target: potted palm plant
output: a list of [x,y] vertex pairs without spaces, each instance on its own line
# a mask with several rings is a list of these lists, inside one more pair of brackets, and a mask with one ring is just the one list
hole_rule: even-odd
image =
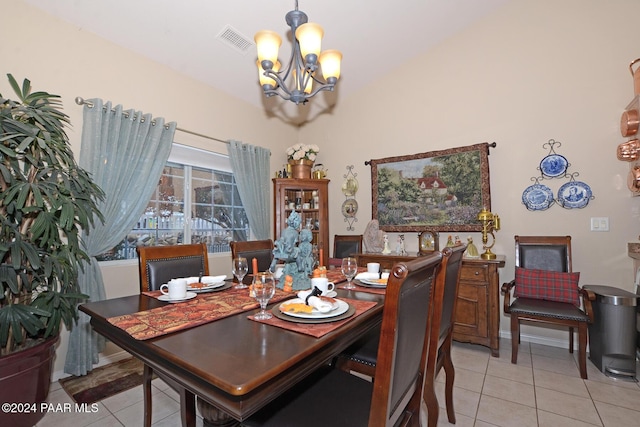
[[[13,100],[0,96],[0,402],[41,405],[46,399],[51,379],[52,360],[61,325],[70,329],[78,318],[77,303],[87,297],[79,291],[78,272],[89,258],[82,245],[80,231],[88,232],[93,226],[94,217],[103,220],[97,204],[104,197],[103,191],[92,181],[91,175],[76,164],[64,127],[69,124],[69,117],[62,112],[60,97],[44,92],[31,92],[30,80],[25,79],[21,87],[9,73],[8,79],[19,100]],[[0,416],[0,425],[34,425],[44,413],[38,407],[6,412],[4,406]],[[40,390],[32,390],[30,386],[37,386]]]

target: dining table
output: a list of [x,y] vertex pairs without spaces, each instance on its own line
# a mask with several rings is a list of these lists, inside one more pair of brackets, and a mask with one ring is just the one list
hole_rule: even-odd
[[[217,292],[200,293],[194,298],[178,303],[160,301],[157,294],[149,292],[81,304],[79,309],[90,316],[93,329],[147,365],[162,378],[168,378],[179,392],[182,426],[195,426],[194,401],[203,417],[205,426],[233,426],[246,419],[292,387],[318,368],[331,362],[333,358],[381,323],[384,300],[384,290],[360,286],[350,290],[343,289],[345,278],[336,270],[329,270],[330,280],[336,283],[335,298],[349,304],[349,311],[336,320],[329,318],[318,321],[284,317],[282,312],[268,320],[258,321],[253,318],[260,307],[245,289],[236,289],[230,284]],[[296,292],[288,293],[278,289],[268,308],[275,313],[280,302],[296,297]]]

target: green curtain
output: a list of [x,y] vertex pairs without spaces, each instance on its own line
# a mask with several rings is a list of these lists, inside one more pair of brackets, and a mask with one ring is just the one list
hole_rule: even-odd
[[[134,226],[144,211],[157,185],[171,150],[176,124],[172,122],[165,125],[164,119],[131,110],[124,111],[121,105],[113,107],[110,102],[104,103],[99,99],[91,99],[84,105],[82,137],[79,165],[92,174],[94,181],[105,191],[105,200],[98,206],[105,219],[104,224],[96,219],[96,227],[87,235],[83,235],[83,240],[92,263],[79,274],[79,285],[82,292],[88,295],[91,302],[105,299],[105,290],[101,271],[95,257],[116,246]],[[84,375],[93,369],[93,364],[98,363],[98,353],[104,349],[104,338],[93,332],[86,314],[80,312],[80,319],[71,332],[65,363],[64,372],[74,375]],[[132,277],[131,285],[136,286],[136,280]]]
[[250,227],[256,240],[271,239],[271,235],[270,182],[270,150],[233,140],[228,143],[229,158],[241,200],[246,212]]

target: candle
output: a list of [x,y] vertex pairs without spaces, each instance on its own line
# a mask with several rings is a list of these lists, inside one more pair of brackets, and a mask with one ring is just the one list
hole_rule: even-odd
[[257,258],[254,257],[252,260],[252,271],[254,275],[257,275],[258,273],[258,263]]
[[323,248],[320,248],[319,251],[319,255],[318,264],[320,267],[323,266]]

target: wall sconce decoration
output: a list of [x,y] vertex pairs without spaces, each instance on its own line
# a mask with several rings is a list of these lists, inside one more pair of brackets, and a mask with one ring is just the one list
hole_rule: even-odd
[[358,204],[355,198],[359,185],[356,179],[357,173],[352,172],[354,165],[350,165],[346,167],[348,172],[342,176],[345,178],[341,189],[346,198],[346,199],[342,206],[342,213],[344,217],[344,221],[348,223],[347,230],[352,231],[354,230],[353,223],[357,221],[356,215],[358,208]]
[[[500,230],[500,219],[498,215],[490,212],[483,208],[476,218],[480,221],[482,226],[482,241],[485,252],[481,254],[481,258],[487,260],[496,259],[496,255],[491,250],[495,243],[495,238],[494,231]],[[491,235],[492,239],[491,245],[487,245],[489,235]]]

